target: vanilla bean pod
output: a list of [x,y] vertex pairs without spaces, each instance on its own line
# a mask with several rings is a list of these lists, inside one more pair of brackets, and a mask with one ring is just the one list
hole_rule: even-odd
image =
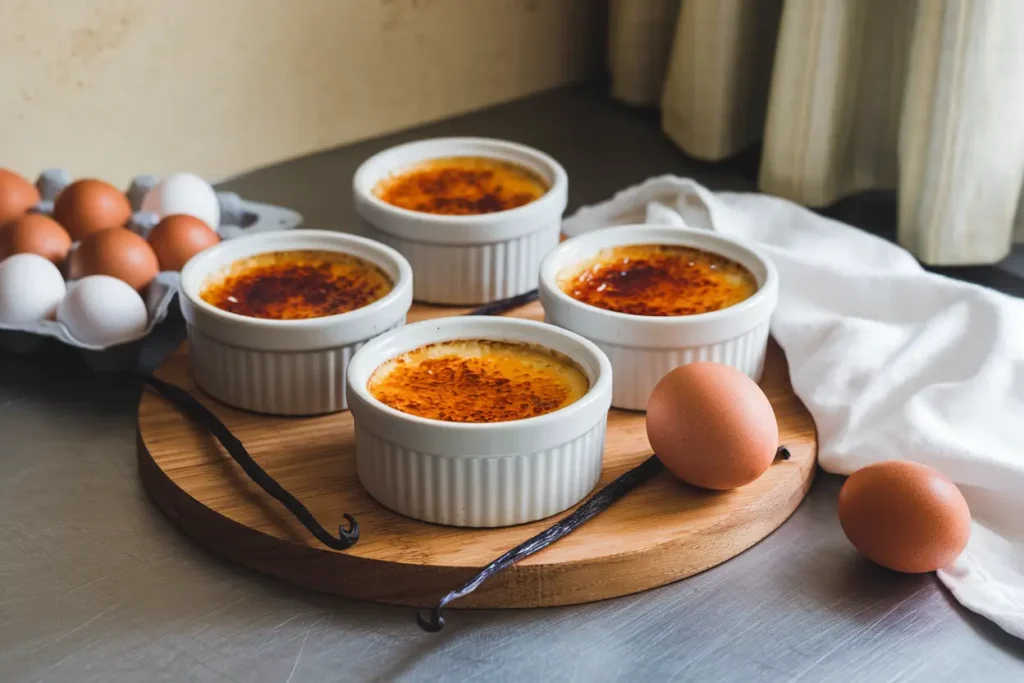
[[489,316],[498,315],[513,309],[536,301],[540,295],[536,288],[522,294],[512,297],[486,304],[468,312],[462,315],[473,316]]
[[339,527],[339,537],[335,538],[321,525],[303,504],[285,489],[255,462],[244,446],[214,414],[186,391],[177,386],[150,375],[143,375],[142,379],[158,393],[170,401],[213,435],[250,478],[266,492],[280,502],[323,544],[335,550],[346,550],[359,540],[359,524],[351,514],[343,513],[349,524],[348,528]]
[[[664,469],[663,465],[655,454],[642,463],[612,481],[573,512],[550,527],[509,551],[490,563],[462,587],[445,595],[436,607],[417,613],[417,622],[422,629],[429,632],[438,632],[444,627],[445,621],[440,611],[450,603],[472,593],[485,581],[521,560],[544,549],[581,526],[598,514],[609,508],[616,501]],[[788,461],[792,455],[785,446],[777,448],[776,457]]]
[[578,528],[595,516],[609,507],[623,496],[664,469],[660,460],[654,454],[641,464],[628,471],[607,485],[573,512],[547,529],[509,551],[486,566],[472,579],[462,587],[444,596],[436,607],[418,614],[417,619],[419,626],[430,633],[443,629],[444,621],[441,611],[448,604],[471,593],[486,580],[519,561],[547,547]]

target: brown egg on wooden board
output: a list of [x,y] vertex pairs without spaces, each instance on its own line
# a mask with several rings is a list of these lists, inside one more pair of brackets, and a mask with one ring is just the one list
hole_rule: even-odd
[[159,267],[157,257],[145,239],[125,228],[114,228],[94,233],[84,238],[71,254],[69,266],[69,279],[77,280],[92,275],[108,275],[124,281],[140,293],[158,275]]
[[25,214],[42,199],[37,187],[21,176],[7,169],[0,168],[0,229],[8,222]]
[[53,218],[63,225],[74,241],[82,240],[90,234],[106,229],[124,227],[131,218],[132,212],[130,203],[125,193],[106,182],[94,179],[82,179],[72,183],[62,190],[55,200],[53,212]]
[[188,260],[196,254],[220,241],[220,236],[203,221],[193,216],[184,214],[175,214],[163,218],[149,234],[148,241],[156,254],[162,271],[180,271]]
[[72,244],[71,238],[63,227],[51,218],[41,214],[25,214],[7,223],[0,232],[0,260],[17,253],[33,253],[44,257],[56,265],[60,265],[67,256]]
[[971,515],[967,503],[959,489],[947,476],[930,467],[912,461],[885,461],[866,466],[851,474],[840,490],[838,502],[838,517],[844,533],[858,551],[873,562],[892,570],[908,573],[922,573],[934,571],[952,563],[966,547],[970,535]]
[[756,382],[740,371],[721,363],[699,362],[681,366],[668,373],[654,388],[647,405],[646,428],[651,447],[668,470],[681,480],[692,485],[713,490],[728,490],[748,484],[763,474],[773,462],[779,445],[778,423],[770,402]]

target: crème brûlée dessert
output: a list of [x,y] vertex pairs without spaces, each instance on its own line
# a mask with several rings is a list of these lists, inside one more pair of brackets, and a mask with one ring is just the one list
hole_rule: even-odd
[[589,381],[583,371],[569,358],[540,346],[502,341],[470,339],[433,343],[404,353],[379,366],[369,378],[367,389],[374,398],[401,412],[439,421],[470,423],[492,423],[526,419],[550,413],[570,405],[585,395],[589,389]]
[[548,185],[540,176],[523,166],[502,160],[484,157],[453,157],[427,160],[383,179],[374,187],[373,192],[379,199],[391,205],[412,211],[445,215],[477,215],[503,211],[520,207],[538,199],[548,191]]
[[750,297],[757,291],[758,285],[755,276],[742,265],[717,254],[686,246],[651,244],[612,246],[558,274],[558,286],[569,296],[583,303],[610,311],[641,316],[682,316],[706,313],[730,307]]
[[206,280],[199,294],[202,300],[222,310],[249,317],[279,320],[296,320],[323,317],[349,312],[368,305],[387,295],[394,284],[384,271],[371,262],[347,253],[323,250],[290,250],[259,254],[236,261]]

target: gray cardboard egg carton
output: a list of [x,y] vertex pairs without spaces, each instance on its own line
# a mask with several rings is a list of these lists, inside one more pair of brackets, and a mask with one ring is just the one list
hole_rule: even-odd
[[[0,351],[15,353],[35,352],[48,343],[59,343],[79,349],[84,362],[96,371],[119,371],[132,369],[137,365],[144,341],[158,324],[167,318],[173,300],[178,290],[179,274],[174,271],[160,272],[146,290],[144,298],[148,314],[148,325],[142,336],[107,348],[85,344],[72,337],[65,326],[59,322],[48,320],[27,326],[0,325]],[[222,221],[217,233],[225,240],[248,234],[290,229],[302,224],[302,215],[290,209],[246,200],[231,192],[217,192]],[[145,238],[158,222],[157,215],[139,210],[144,197],[160,180],[150,174],[134,177],[127,194],[134,212],[128,228]],[[52,214],[54,198],[71,182],[70,174],[62,169],[50,169],[41,174],[35,183],[43,198],[32,211],[48,215]]]

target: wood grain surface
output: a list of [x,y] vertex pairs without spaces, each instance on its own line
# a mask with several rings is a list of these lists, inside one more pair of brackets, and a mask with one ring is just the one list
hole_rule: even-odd
[[[499,555],[550,525],[559,517],[502,529],[463,529],[429,524],[403,517],[380,506],[360,486],[356,473],[352,418],[348,412],[313,418],[283,418],[252,414],[226,407],[197,390],[189,375],[186,347],[180,349],[157,371],[157,376],[186,388],[219,416],[269,474],[301,500],[327,529],[336,529],[346,512],[357,517],[362,531],[359,543],[342,553],[322,546],[282,506],[253,484],[213,438],[161,397],[147,390],[140,400],[138,415],[138,455],[142,483],[153,500],[182,530],[210,550],[256,570],[317,591],[371,601],[414,606],[430,605]],[[483,584],[474,594],[451,605],[456,608],[533,607],[581,603],[638,592],[690,576],[732,558],[774,531],[799,505],[814,478],[817,446],[814,422],[790,387],[784,355],[773,341],[761,384],[776,410],[782,442],[793,453],[789,461],[777,460],[759,480],[731,492],[709,492],[690,487],[662,472],[577,531]],[[600,487],[650,455],[642,413],[611,410]],[[464,309],[415,306],[409,321],[462,313]],[[509,315],[541,320],[541,305],[534,303]]]

